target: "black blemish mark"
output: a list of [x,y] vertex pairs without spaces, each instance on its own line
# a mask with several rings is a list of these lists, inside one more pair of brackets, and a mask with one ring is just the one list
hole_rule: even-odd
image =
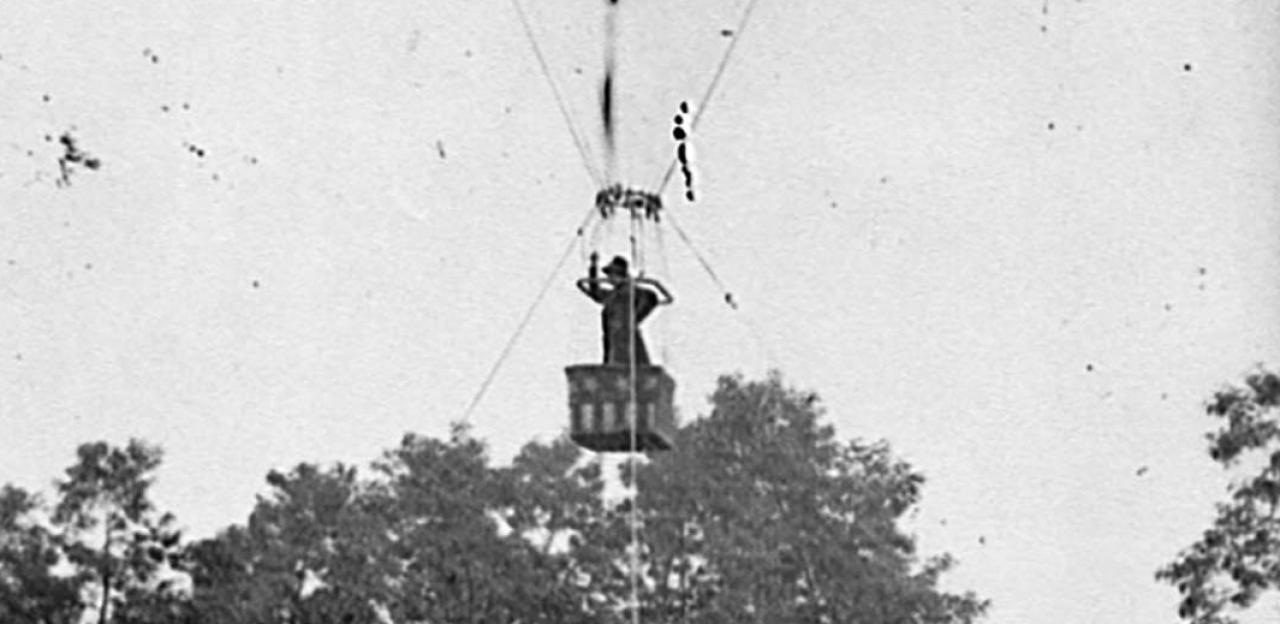
[[574,69],[574,73],[578,75],[582,75],[583,74],[583,70],[579,67],[575,67]]
[[45,93],[42,97],[42,101],[47,103],[51,101],[50,95],[46,94]]
[[18,361],[22,361],[23,357],[21,353],[17,353],[14,358]]
[[252,286],[255,290],[256,289],[260,287],[260,284],[258,280],[253,280],[252,282]]
[[442,140],[437,140],[435,145],[437,152],[439,156],[442,160],[446,159],[446,154],[444,146]]
[[202,158],[206,155],[206,151],[202,148],[193,144],[189,143],[183,143],[188,152],[189,152],[200,158]]
[[512,110],[512,106],[504,106],[504,113],[506,114],[510,114]]
[[220,178],[219,174],[215,173],[213,173],[211,177],[212,181],[218,181],[221,179]]
[[258,164],[259,161],[258,161],[257,157],[253,156],[247,156],[249,157],[245,157],[245,161],[249,164],[254,165]]
[[52,142],[52,136],[48,134],[45,134],[44,137],[45,142]]
[[167,105],[162,105],[161,108],[162,112],[166,113],[170,111],[170,107]]
[[1208,270],[1204,267],[1198,267],[1198,271],[1199,275],[1206,275],[1207,271]]
[[601,111],[606,141],[611,147],[614,143],[613,128],[612,103],[612,73],[610,72],[605,75],[602,86],[601,95]]
[[888,176],[884,176],[879,179],[880,184],[885,184],[888,182],[889,178]]
[[183,110],[190,110],[190,108],[189,103],[185,102],[182,105]]
[[14,266],[16,265],[16,261],[13,259],[9,259],[7,262],[9,266]]
[[833,209],[837,209],[839,204],[835,201],[831,201],[829,206]]
[[1137,476],[1141,476],[1145,475],[1148,471],[1148,467],[1144,465],[1145,466],[1139,467],[1135,473]]
[[734,33],[734,31],[730,29],[721,29],[720,34],[724,37],[732,37]]
[[85,270],[92,270],[93,266],[92,263],[86,263],[84,266]]
[[158,55],[153,52],[150,48],[145,48],[142,52],[143,57],[149,60],[154,64],[158,64],[159,60]]
[[673,119],[675,126],[672,131],[673,137],[677,142],[677,158],[680,164],[685,183],[685,199],[691,203],[695,197],[692,185],[692,174],[687,155],[687,144],[688,132],[683,128],[684,117],[689,111],[687,101],[682,101],[679,106],[680,114],[675,115]]
[[1168,396],[1168,394],[1166,393],[1161,393],[1161,400],[1167,400]]
[[1083,131],[1083,125],[1079,125],[1079,124],[1075,126],[1075,127],[1077,131]]
[[1192,69],[1192,64],[1186,62],[1183,66],[1183,70],[1186,72],[1190,72]]
[[470,49],[466,49],[468,50],[465,50],[465,57],[470,58],[472,57],[472,52]]
[[985,545],[986,541],[985,536],[981,536],[977,539],[980,545]]
[[60,177],[56,184],[60,187],[70,186],[71,166],[78,164],[90,170],[98,170],[102,164],[100,160],[91,156],[84,152],[76,145],[76,141],[69,131],[59,136],[59,142],[64,146],[64,154],[58,158]]
[[1086,365],[1086,371],[1091,372],[1095,369],[1092,363]]
[[1052,131],[1056,127],[1054,122],[1049,122],[1047,125],[1048,130]]

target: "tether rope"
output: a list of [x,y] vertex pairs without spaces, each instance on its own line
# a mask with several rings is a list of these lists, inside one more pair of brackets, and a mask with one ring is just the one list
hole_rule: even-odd
[[[629,355],[630,365],[629,378],[629,407],[627,415],[630,440],[630,450],[628,459],[631,482],[630,529],[631,552],[630,565],[630,574],[632,617],[632,624],[640,624],[639,582],[640,566],[638,521],[639,487],[636,468],[637,448],[637,430],[639,418],[637,395],[637,359],[636,347],[637,337],[636,290],[638,283],[632,280],[629,289],[629,340],[630,344]],[[632,210],[630,234],[632,261],[639,270],[637,254],[637,223],[640,217],[636,212]]]
[[563,117],[570,135],[581,157],[583,164],[596,187],[600,188],[604,186],[604,181],[601,174],[596,167],[589,149],[582,139],[545,60],[527,17],[518,0],[511,0],[511,4],[515,9],[520,19],[523,29],[538,62],[542,73],[546,79],[553,93],[557,105]]
[[547,276],[534,300],[528,308],[513,334],[508,341],[475,395],[463,414],[462,421],[466,423],[477,406],[517,341],[527,326],[538,306],[544,298],[567,259],[571,256],[577,241],[584,234],[586,226],[596,214],[593,206],[577,228],[565,247],[554,267]]

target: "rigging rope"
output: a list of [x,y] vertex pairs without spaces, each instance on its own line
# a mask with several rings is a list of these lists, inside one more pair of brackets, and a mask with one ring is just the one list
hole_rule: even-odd
[[[741,16],[728,46],[717,67],[709,84],[700,101],[696,103],[696,108],[689,125],[690,135],[696,129],[699,121],[710,102],[733,53],[748,23],[756,4],[757,0],[749,0]],[[656,188],[656,194],[661,195],[674,173],[678,161],[674,157],[669,163],[663,175],[659,184],[649,187]]]
[[[637,356],[636,352],[637,316],[635,307],[637,282],[632,281],[629,290],[629,339],[630,343],[629,356],[630,363],[629,380],[629,402],[627,416],[630,438],[629,469],[631,481],[630,530],[631,551],[630,556],[630,574],[632,617],[632,624],[640,624],[639,579],[640,556],[639,551],[638,512],[639,487],[636,469],[638,409],[637,394]],[[637,263],[637,223],[640,218],[637,212],[632,210],[630,240],[633,265]]]
[[566,261],[572,254],[577,240],[583,236],[586,227],[596,213],[593,206],[579,225],[565,247],[554,267],[547,276],[534,300],[526,311],[516,329],[506,344],[475,395],[464,412],[462,419],[464,423],[468,422],[472,413],[477,406],[505,360],[509,355],[516,342],[527,326],[537,308],[549,290],[556,276]]
[[515,9],[520,19],[523,29],[538,62],[542,73],[546,79],[553,93],[557,105],[563,117],[570,135],[579,153],[585,168],[597,188],[604,187],[604,181],[601,174],[596,167],[587,145],[583,142],[571,115],[553,78],[525,13],[518,0],[511,0],[511,4]]

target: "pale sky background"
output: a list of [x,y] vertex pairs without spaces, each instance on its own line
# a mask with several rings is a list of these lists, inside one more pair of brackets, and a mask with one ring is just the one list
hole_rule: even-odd
[[[648,327],[653,348],[677,377],[683,414],[702,414],[717,374],[781,369],[790,383],[819,392],[841,437],[885,438],[928,479],[920,512],[909,521],[925,555],[949,550],[961,563],[945,585],[993,599],[990,622],[1173,623],[1178,595],[1152,575],[1206,527],[1229,479],[1204,453],[1202,401],[1261,362],[1280,364],[1280,4],[1258,0],[946,2],[914,0],[760,2],[692,142],[697,203],[683,203],[678,173],[666,194],[668,208],[742,304],[735,313],[673,231],[645,238],[648,272],[667,281],[678,299]],[[246,518],[268,470],[306,461],[368,463],[409,431],[442,436],[468,403],[591,205],[594,190],[509,1],[487,0],[310,4],[240,0],[197,4],[10,0],[0,21],[0,482],[46,491],[82,442],[144,437],[167,450],[155,498],[200,537]],[[623,2],[619,52],[620,163],[628,183],[652,184],[674,151],[670,121],[681,99],[697,105],[745,2],[661,1]],[[598,311],[570,285],[586,264],[579,244],[470,420],[501,462],[529,438],[552,439],[566,424],[563,365],[598,358]],[[602,66],[602,3],[525,0],[552,73],[597,158],[602,153],[594,97]],[[104,165],[57,187],[57,136],[67,130]],[[605,254],[621,251],[622,227],[598,234]]]

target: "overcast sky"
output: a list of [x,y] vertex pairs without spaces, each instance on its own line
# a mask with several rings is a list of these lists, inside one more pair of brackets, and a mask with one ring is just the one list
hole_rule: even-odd
[[[780,369],[789,383],[817,391],[841,436],[886,440],[928,478],[920,511],[909,521],[925,555],[949,550],[961,563],[945,585],[994,599],[990,623],[1061,622],[1152,624],[1175,621],[1177,594],[1152,575],[1205,528],[1228,479],[1205,454],[1203,400],[1280,351],[1280,8],[1264,0],[937,2],[890,0],[796,3],[761,0],[744,32],[736,30],[744,1],[698,2],[622,2],[618,52],[619,174],[630,185],[654,185],[674,151],[671,120],[682,100],[706,112],[690,141],[696,202],[684,202],[679,172],[666,189],[667,209],[741,305],[735,312],[671,225],[642,237],[647,273],[667,282],[678,300],[649,323],[650,348],[674,373],[684,416],[702,414],[717,374]],[[552,439],[566,424],[563,365],[599,358],[597,309],[571,287],[593,245],[607,255],[625,250],[625,226],[573,235],[597,191],[509,1],[490,0],[313,4],[237,0],[189,4],[12,0],[0,24],[0,482],[46,490],[83,441],[145,437],[167,450],[155,497],[200,536],[246,518],[268,470],[307,461],[367,463],[409,431],[441,436],[463,412],[568,244],[570,257],[470,419],[501,462],[529,438]],[[604,3],[526,0],[530,24],[597,171],[603,154],[595,98],[602,67]],[[716,97],[700,102],[721,53],[738,38]],[[62,134],[83,154],[61,181]]]

